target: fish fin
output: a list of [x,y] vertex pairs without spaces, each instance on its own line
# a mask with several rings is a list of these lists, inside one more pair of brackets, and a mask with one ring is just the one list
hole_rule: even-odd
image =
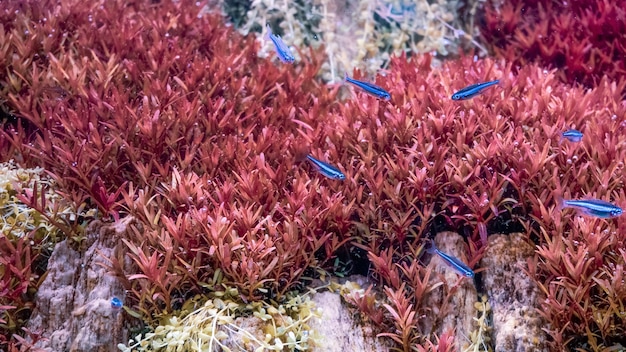
[[267,31],[266,36],[265,34],[266,39],[271,39],[271,34],[273,33],[271,27],[269,23],[266,24]]

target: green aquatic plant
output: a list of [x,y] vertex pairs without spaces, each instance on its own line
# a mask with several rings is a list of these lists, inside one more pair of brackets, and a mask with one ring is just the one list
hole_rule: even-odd
[[493,351],[491,344],[491,336],[490,336],[492,328],[489,323],[488,320],[491,313],[491,307],[485,294],[474,305],[478,313],[478,317],[474,317],[475,330],[472,331],[468,337],[469,341],[462,349],[463,352],[489,352]]
[[[51,182],[44,177],[44,172],[43,168],[24,169],[19,168],[13,160],[0,164],[0,226],[3,236],[7,237],[18,238],[23,237],[32,231],[39,231],[47,236],[57,230],[49,223],[41,218],[40,214],[25,204],[19,201],[18,196],[24,188],[28,188],[32,189],[36,184],[50,186]],[[59,196],[49,191],[46,195],[48,199],[55,198]]]
[[[236,350],[269,351],[307,351],[315,344],[315,333],[307,324],[308,320],[321,316],[307,294],[288,294],[282,304],[275,303],[271,304],[258,302],[245,303],[240,300],[237,289],[231,288],[223,291],[215,291],[207,298],[197,297],[186,302],[183,307],[179,316],[171,315],[160,319],[162,323],[151,332],[137,336],[127,345],[120,344],[118,348],[124,352],[137,351],[173,352],[182,350],[213,351],[217,349],[231,352],[225,341],[230,340],[229,346],[237,346]],[[241,318],[254,319],[255,324],[243,323]]]
[[[304,46],[323,47],[325,57],[320,74],[324,80],[332,82],[342,81],[345,72],[351,74],[354,67],[369,75],[374,74],[382,67],[387,67],[391,56],[405,53],[412,55],[435,52],[443,57],[457,53],[461,47],[476,47],[483,53],[487,52],[476,39],[477,35],[471,22],[466,24],[457,17],[458,9],[462,4],[458,1],[443,1],[431,2],[424,0],[404,0],[386,1],[382,0],[340,1],[318,0],[313,1],[255,0],[249,4],[245,22],[239,29],[244,34],[260,32],[259,40],[265,35],[265,24],[269,23],[276,28],[280,28],[281,34],[287,43],[295,47],[299,58],[306,53]],[[264,43],[259,54],[265,58],[272,50],[271,45]],[[233,12],[232,6],[224,7],[229,13]]]
[[[35,293],[45,275],[45,260],[57,242],[69,234],[60,231],[57,225],[77,216],[72,207],[64,201],[60,195],[54,191],[55,183],[46,176],[43,168],[22,169],[13,161],[0,163],[0,307],[0,345],[6,344],[12,335],[21,331],[31,312]],[[28,205],[27,194],[34,194],[43,207],[38,210]]]

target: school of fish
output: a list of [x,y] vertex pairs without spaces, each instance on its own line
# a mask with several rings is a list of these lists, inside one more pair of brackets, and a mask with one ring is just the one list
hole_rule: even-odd
[[[594,217],[606,219],[620,216],[623,212],[622,208],[612,203],[603,200],[590,198],[582,199],[564,199],[557,197],[557,209],[570,208],[578,210],[579,214]],[[474,271],[459,259],[442,252],[432,242],[427,248],[427,252],[433,255],[437,255],[449,266],[461,275],[468,278],[474,278]],[[488,88],[500,84],[500,79],[472,84],[456,92],[451,96],[451,100],[456,101],[470,99],[479,95]],[[391,100],[391,94],[383,88],[372,83],[351,78],[346,73],[344,81],[357,87],[366,93],[379,99],[387,101]],[[272,41],[277,57],[284,63],[292,63],[296,60],[289,48],[282,40],[280,36],[273,34],[269,24],[267,25],[268,33],[267,38]],[[307,159],[311,162],[317,171],[326,177],[337,180],[345,180],[345,175],[337,167],[317,159],[307,154]],[[572,143],[581,142],[584,136],[580,130],[571,129],[561,133],[559,144],[566,140]]]

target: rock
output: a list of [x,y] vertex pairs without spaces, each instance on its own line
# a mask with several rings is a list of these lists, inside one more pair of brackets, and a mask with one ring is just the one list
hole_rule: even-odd
[[318,344],[312,351],[327,352],[356,351],[388,351],[391,349],[380,340],[376,338],[373,328],[363,324],[357,323],[358,319],[353,314],[343,303],[339,294],[330,292],[321,292],[314,295],[312,298],[318,308],[321,308],[322,314],[321,318],[312,320],[309,325],[317,334],[320,338]]
[[[327,291],[312,293],[311,299],[315,304],[316,309],[321,310],[321,317],[315,317],[307,321],[315,340],[308,351],[317,352],[335,352],[352,351],[385,352],[390,351],[390,347],[386,345],[382,339],[377,339],[373,328],[359,319],[354,313],[354,308],[350,309],[342,302],[341,294]],[[236,318],[233,325],[238,329],[219,329],[229,336],[220,343],[234,351],[255,351],[256,344],[248,345],[243,341],[252,339],[263,340],[267,323],[254,316]]]
[[493,323],[493,336],[496,352],[529,352],[548,351],[545,332],[541,329],[549,324],[538,314],[540,294],[540,290],[523,269],[527,267],[527,258],[534,256],[534,246],[528,243],[525,235],[517,233],[508,235],[490,235],[489,244],[480,265],[486,269],[482,274],[483,283],[492,309]]
[[[431,268],[431,286],[439,281],[444,283],[429,293],[423,305],[432,308],[432,314],[422,320],[422,330],[426,333],[435,333],[438,337],[448,332],[455,331],[454,344],[460,352],[463,346],[468,344],[468,337],[473,327],[473,319],[477,313],[474,303],[477,299],[477,292],[473,280],[460,275],[437,255],[432,255],[429,264]],[[466,262],[465,258],[467,251],[465,242],[461,236],[454,232],[442,232],[437,234],[434,240],[437,247],[443,252]]]
[[115,296],[124,301],[124,289],[118,279],[107,273],[105,257],[113,257],[117,246],[123,246],[119,240],[126,227],[124,223],[117,224],[115,228],[96,221],[90,225],[86,232],[86,244],[88,248],[84,253],[72,249],[67,240],[57,244],[48,262],[48,273],[36,296],[36,307],[27,326],[29,330],[39,332],[48,339],[37,342],[34,346],[45,351],[107,352],[117,351],[117,343],[129,341],[122,327],[123,318],[120,309],[114,309],[111,305],[111,298]]

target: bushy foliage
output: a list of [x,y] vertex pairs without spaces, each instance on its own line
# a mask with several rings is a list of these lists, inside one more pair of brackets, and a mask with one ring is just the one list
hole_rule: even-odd
[[[471,21],[465,24],[461,17],[462,12],[474,13],[479,1],[462,2],[457,0],[437,1],[415,0],[370,0],[348,1],[316,0],[254,0],[244,4],[234,1],[225,1],[224,8],[226,13],[246,12],[245,20],[239,29],[243,34],[256,33],[260,39],[265,35],[265,24],[271,24],[296,51],[309,46],[324,48],[325,55],[320,73],[323,79],[332,83],[341,81],[345,73],[357,68],[363,71],[369,76],[374,76],[381,67],[388,67],[390,56],[399,54],[417,55],[436,52],[441,58],[456,54],[462,48],[480,49],[481,53],[486,54],[486,49],[475,40],[479,33]],[[266,41],[260,53],[263,57],[272,51],[272,45]],[[230,17],[237,26],[242,19]],[[459,11],[466,4],[467,9]]]
[[[589,320],[569,320],[558,313],[578,292],[558,283],[568,277],[579,283],[582,271],[590,294],[585,309],[611,315],[586,336],[602,336],[608,342],[625,332],[610,322],[622,319],[615,307],[626,295],[609,274],[624,263],[618,235],[596,249],[603,259],[594,263],[596,270],[569,270],[564,260],[578,254],[578,222],[555,211],[554,192],[563,188],[565,197],[593,196],[624,204],[625,106],[620,98],[625,85],[603,79],[589,92],[560,83],[557,72],[526,65],[513,74],[511,63],[465,57],[433,69],[430,56],[393,58],[387,76],[376,81],[391,92],[391,101],[383,102],[359,92],[345,102],[336,100],[339,88],[321,85],[315,78],[321,64],[321,53],[310,51],[296,65],[277,65],[277,60],[258,58],[254,37],[243,37],[223,25],[220,17],[202,14],[202,5],[192,1],[99,1],[87,4],[73,1],[9,1],[0,15],[0,98],[8,111],[0,138],[2,156],[45,168],[57,185],[58,192],[76,205],[87,202],[113,221],[130,215],[137,219],[124,243],[138,270],[124,267],[122,258],[110,258],[111,270],[119,276],[129,293],[128,303],[150,321],[160,314],[173,311],[192,295],[218,290],[218,284],[235,288],[243,300],[279,299],[319,267],[331,269],[336,259],[352,264],[353,272],[369,273],[384,287],[385,305],[376,310],[365,297],[361,306],[374,311],[387,336],[409,351],[414,345],[429,346],[437,339],[420,326],[419,318],[436,310],[422,303],[432,291],[431,274],[419,260],[423,238],[439,230],[453,229],[468,237],[470,267],[478,264],[489,233],[523,231],[538,237],[545,247],[558,240],[575,247],[538,251],[537,264],[528,270],[554,299],[544,307],[552,330],[564,336],[554,344],[565,347]],[[326,179],[301,159],[307,152],[336,166],[347,175],[344,182]],[[465,85],[497,78],[503,82],[471,100],[456,102],[449,97]],[[574,126],[587,134],[580,144],[560,143],[560,132]],[[611,234],[625,231],[622,218],[600,224]],[[447,334],[440,340],[440,349],[449,349]]]
[[[33,307],[34,296],[44,277],[47,258],[58,238],[58,227],[63,227],[62,223],[71,223],[70,217],[75,214],[71,212],[71,207],[51,188],[55,185],[45,176],[43,168],[25,169],[18,168],[11,160],[0,164],[0,346],[6,343],[9,336],[21,330],[28,319]],[[36,198],[40,207],[33,207],[27,196]]]
[[[557,75],[564,81],[581,83],[589,87],[596,86],[604,74],[613,80],[622,80],[626,73],[626,65],[623,59],[626,54],[625,38],[626,28],[626,1],[621,1],[598,0],[554,1],[516,0],[511,1],[490,0],[486,2],[482,20],[481,32],[484,40],[497,56],[520,66],[533,62],[552,68],[558,68]],[[621,92],[626,96],[626,91]]]
[[[313,78],[319,67],[315,61],[290,73],[256,57],[252,38],[244,39],[220,25],[221,17],[197,17],[201,8],[193,3],[139,4],[136,11],[120,2],[102,2],[91,7],[62,2],[56,13],[45,13],[45,3],[12,4],[21,11],[8,11],[6,22],[17,24],[7,48],[7,57],[23,57],[23,62],[5,60],[3,70],[9,72],[4,93],[12,110],[35,132],[29,135],[21,125],[5,125],[4,141],[9,140],[23,163],[40,165],[50,173],[65,196],[80,205],[85,199],[113,219],[130,214],[142,221],[136,241],[128,242],[131,255],[144,273],[130,276],[133,291],[153,303],[171,309],[171,290],[198,289],[219,270],[250,299],[262,297],[261,288],[271,289],[272,295],[289,290],[305,269],[316,262],[315,253],[320,249],[332,254],[339,242],[328,240],[332,232],[320,229],[330,211],[313,205],[313,196],[303,198],[302,193],[321,182],[286,181],[304,172],[295,166],[293,145],[303,140],[299,129],[308,127],[294,116],[301,111],[323,114],[333,105],[334,93],[319,85]],[[324,202],[337,208],[344,200],[328,190]],[[31,68],[32,57],[40,57]]]

